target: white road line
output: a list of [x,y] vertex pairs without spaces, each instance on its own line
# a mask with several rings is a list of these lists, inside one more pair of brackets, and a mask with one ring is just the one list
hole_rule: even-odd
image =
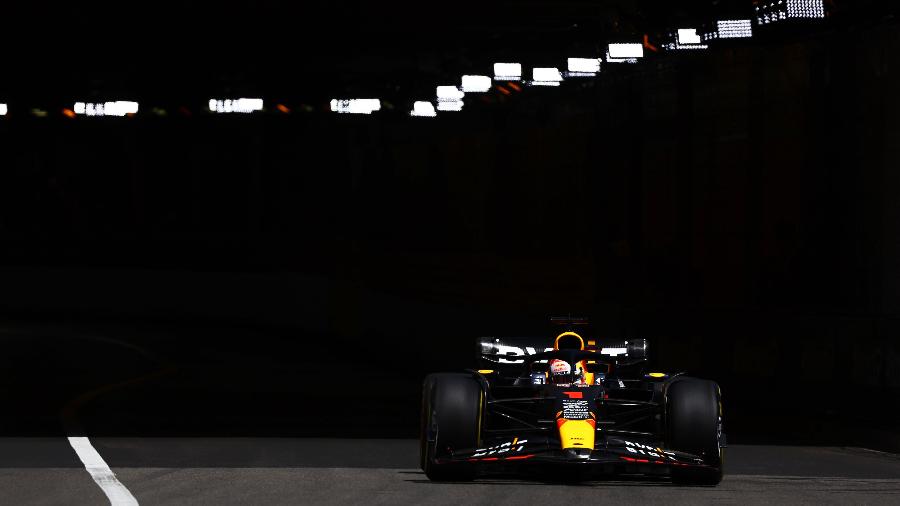
[[130,492],[115,476],[110,468],[91,444],[88,437],[68,437],[69,442],[88,472],[109,499],[111,506],[137,506],[138,502]]

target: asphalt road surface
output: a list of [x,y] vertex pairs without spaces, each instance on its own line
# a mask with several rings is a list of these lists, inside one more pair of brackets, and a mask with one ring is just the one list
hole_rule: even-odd
[[[679,504],[900,504],[900,456],[855,448],[755,446],[734,446],[729,449],[726,479],[717,487],[676,487],[664,479],[621,478],[577,484],[559,484],[511,479],[484,479],[472,483],[432,484],[417,467],[417,446],[415,440],[371,440],[286,438],[101,438],[89,440],[122,485],[140,505],[195,504],[199,505],[266,504],[558,504],[573,501]],[[42,505],[105,504],[110,503],[66,438],[0,438],[0,504]]]
[[[448,369],[448,364],[425,362],[391,349],[391,360],[412,364],[405,379],[382,369],[383,360],[371,350],[360,351],[361,361],[347,366],[358,373],[341,384],[330,365],[307,359],[327,354],[327,349],[307,350],[316,339],[296,340],[293,336],[251,335],[245,330],[206,332],[186,336],[175,332],[108,329],[102,332],[77,332],[62,326],[6,329],[0,328],[0,398],[4,399],[0,423],[0,505],[118,505],[343,504],[547,504],[581,500],[671,504],[725,503],[746,504],[900,504],[900,456],[803,440],[804,428],[779,415],[782,438],[795,446],[732,445],[726,457],[726,479],[716,488],[675,487],[665,479],[619,478],[579,484],[565,484],[496,478],[456,484],[431,484],[417,467],[417,443],[407,437],[417,430],[419,379],[428,371]],[[351,403],[333,403],[333,391],[357,387],[357,377],[364,377],[371,393]],[[329,378],[327,388],[309,378]],[[359,423],[359,413],[370,413],[366,424]],[[368,439],[375,435],[395,439]]]

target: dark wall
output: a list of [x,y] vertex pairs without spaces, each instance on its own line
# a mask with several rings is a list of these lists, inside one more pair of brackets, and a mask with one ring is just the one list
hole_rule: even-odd
[[[442,355],[415,357],[416,365],[396,374],[413,386],[426,370],[462,367],[478,334],[527,333],[550,314],[590,314],[598,336],[644,335],[654,343],[659,363],[719,379],[731,399],[731,420],[744,436],[775,434],[788,441],[811,423],[826,433],[836,424],[891,425],[897,416],[884,402],[900,392],[900,211],[894,195],[900,194],[900,100],[897,96],[900,34],[893,25],[856,33],[822,33],[807,40],[716,49],[706,54],[664,59],[611,73],[595,84],[525,92],[489,105],[473,99],[463,114],[430,120],[399,117],[335,117],[316,113],[242,118],[204,116],[107,120],[9,117],[0,122],[0,231],[2,268],[0,302],[9,318],[187,322],[223,326],[237,324],[286,333],[298,342],[321,336],[390,358],[384,347],[401,341]],[[786,434],[779,423],[798,420]]]

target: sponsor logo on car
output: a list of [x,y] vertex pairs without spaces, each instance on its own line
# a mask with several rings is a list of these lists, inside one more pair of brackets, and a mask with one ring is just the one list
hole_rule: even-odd
[[482,449],[477,449],[471,458],[476,458],[490,456],[501,456],[508,453],[517,453],[523,450],[527,441],[526,439],[520,440],[516,437],[514,440],[498,445]]
[[591,418],[591,416],[588,401],[583,399],[564,399],[563,402],[562,418],[569,420],[586,420]]
[[629,441],[625,441],[626,450],[632,453],[649,456],[655,458],[666,458],[673,461],[677,461],[674,452],[666,451],[657,447],[656,448],[646,445]]

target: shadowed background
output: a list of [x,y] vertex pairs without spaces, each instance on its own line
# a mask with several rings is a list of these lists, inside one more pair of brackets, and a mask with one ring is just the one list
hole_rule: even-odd
[[[324,66],[324,85],[310,70],[344,48],[332,43],[303,70],[283,70],[269,52],[236,76],[222,70],[235,62],[197,64],[185,55],[157,74],[143,65],[126,73],[70,66],[61,81],[11,78],[5,92],[14,98],[39,95],[54,116],[36,119],[20,111],[0,121],[0,302],[6,321],[3,392],[10,399],[3,430],[11,434],[54,432],[61,416],[99,434],[415,435],[419,383],[426,372],[473,366],[475,338],[486,335],[553,335],[549,315],[589,315],[597,338],[647,337],[657,366],[716,379],[723,385],[731,440],[858,445],[897,449],[895,401],[900,387],[900,215],[898,60],[900,37],[894,17],[856,15],[792,35],[788,30],[693,55],[663,56],[639,66],[615,69],[594,82],[467,101],[465,112],[428,121],[388,112],[376,117],[337,117],[321,111],[330,91],[394,95],[397,108],[438,84],[451,84],[471,68],[491,71],[475,54],[502,54],[482,30],[437,24],[456,39],[421,35],[418,46],[390,31],[415,19],[399,17],[375,30],[375,46],[404,54],[395,68],[360,56],[358,70]],[[101,97],[119,91],[170,108],[166,117],[73,120],[54,114],[69,101],[68,83]],[[292,114],[235,118],[202,114],[207,93],[254,92],[292,105]],[[689,19],[690,9],[655,18],[632,1],[599,13],[593,25],[613,34],[640,35],[636,27]],[[541,46],[539,37],[521,37],[533,61],[591,45],[567,31],[561,40]],[[273,35],[246,47],[295,47]],[[109,43],[95,32],[69,52]],[[512,29],[490,32],[504,42],[517,40]],[[353,393],[351,402],[333,403],[334,390]],[[367,36],[357,34],[346,46],[363,47]],[[201,45],[190,45],[189,56],[202,56]],[[183,37],[209,38],[204,28]],[[465,35],[464,50],[447,50]],[[153,75],[157,88],[135,76]],[[552,17],[526,29],[541,31]],[[502,11],[483,21],[494,27]],[[43,65],[32,76],[52,75]]]

